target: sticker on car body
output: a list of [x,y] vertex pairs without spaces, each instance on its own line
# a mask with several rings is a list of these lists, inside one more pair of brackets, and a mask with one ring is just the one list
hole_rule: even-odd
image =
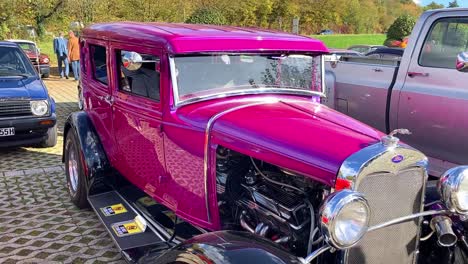
[[127,211],[123,204],[119,203],[121,204],[116,204],[109,206],[105,206],[107,207],[100,208],[101,211],[106,217],[109,216],[125,213],[127,212]]
[[112,229],[117,236],[121,237],[138,234],[143,232],[143,231],[135,220],[130,220],[128,221],[127,221],[116,223],[112,225]]

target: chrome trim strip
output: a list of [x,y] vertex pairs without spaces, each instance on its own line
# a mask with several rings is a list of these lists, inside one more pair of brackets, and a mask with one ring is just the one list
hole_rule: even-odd
[[302,263],[307,264],[314,260],[316,257],[327,251],[332,249],[332,247],[330,245],[326,244],[320,248],[316,250],[307,256],[305,257],[307,258],[303,259]]
[[176,108],[181,106],[198,102],[229,97],[236,96],[247,95],[251,95],[266,94],[264,95],[273,94],[300,95],[307,96],[315,96],[326,97],[325,93],[321,93],[313,91],[305,90],[294,89],[282,88],[255,88],[251,89],[243,89],[230,92],[214,94],[196,97],[182,101],[179,101],[179,99],[175,100],[176,104]]
[[326,94],[326,90],[325,75],[326,75],[325,70],[325,56],[322,55],[321,58],[321,91],[322,91],[321,93],[317,92],[315,92],[320,94],[319,96],[323,98],[327,98]]
[[173,94],[174,106],[177,107],[179,103],[178,84],[177,80],[175,64],[174,57],[171,57],[170,55],[169,60],[170,72],[171,76],[172,88]]
[[[406,145],[400,144],[388,147],[380,142],[362,149],[353,154],[344,161],[337,175],[337,179],[348,180],[351,184],[351,190],[357,190],[361,180],[359,176],[379,172],[398,173],[401,169],[405,169],[413,167],[421,167],[427,171],[428,163],[427,157],[422,153]],[[398,163],[393,163],[391,160],[394,155],[402,155],[405,159]],[[376,161],[377,161],[377,164],[369,164]],[[388,159],[384,159],[384,156],[388,156]]]
[[207,211],[207,218],[208,222],[211,222],[211,217],[209,205],[208,184],[209,161],[210,152],[209,150],[211,142],[210,141],[210,136],[211,130],[216,120],[226,114],[245,108],[252,106],[270,103],[274,103],[279,102],[276,100],[268,100],[263,101],[242,105],[225,110],[216,114],[210,118],[207,124],[205,131],[204,156],[204,179],[205,203]]
[[383,228],[393,225],[401,223],[420,217],[433,215],[440,214],[448,214],[451,212],[448,210],[429,210],[431,211],[426,211],[418,213],[419,214],[414,214],[398,218],[376,225],[369,228],[368,231],[369,232]]

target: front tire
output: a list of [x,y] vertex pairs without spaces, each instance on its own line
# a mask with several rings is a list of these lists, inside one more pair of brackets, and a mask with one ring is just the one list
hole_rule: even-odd
[[57,124],[47,130],[47,136],[45,140],[40,143],[41,147],[46,148],[50,147],[54,147],[57,143]]
[[81,155],[80,146],[76,135],[72,129],[68,134],[66,138],[64,151],[65,157],[65,170],[67,181],[68,191],[71,198],[72,203],[81,209],[89,207],[87,199],[86,182],[86,178],[83,167],[84,165],[81,161]]

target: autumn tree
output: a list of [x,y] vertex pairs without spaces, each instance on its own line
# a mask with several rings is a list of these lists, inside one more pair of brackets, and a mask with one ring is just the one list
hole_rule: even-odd
[[457,1],[458,0],[453,0],[455,1],[449,2],[448,7],[449,8],[455,8],[459,7],[459,5]]
[[60,11],[64,4],[65,0],[40,0],[30,1],[24,0],[26,1],[26,5],[28,9],[28,13],[31,15],[35,22],[38,36],[43,36],[45,32],[45,24],[46,20],[53,16],[55,14]]
[[427,5],[422,9],[425,11],[435,9],[445,8],[443,7],[445,6],[441,4],[437,4],[437,3],[433,1]]

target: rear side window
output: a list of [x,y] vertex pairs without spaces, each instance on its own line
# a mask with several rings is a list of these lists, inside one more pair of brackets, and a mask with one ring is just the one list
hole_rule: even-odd
[[107,68],[106,52],[106,48],[102,46],[94,45],[90,45],[90,53],[92,58],[93,78],[98,81],[102,83],[107,85],[108,83]]
[[81,42],[80,40],[80,48],[81,64],[80,64],[82,68],[82,72],[85,73],[86,73],[86,69],[87,65],[86,66],[87,61],[86,54],[86,43],[83,39]]
[[426,67],[455,69],[457,55],[468,50],[468,18],[445,18],[436,21],[433,25],[426,39],[419,58],[419,65]]

